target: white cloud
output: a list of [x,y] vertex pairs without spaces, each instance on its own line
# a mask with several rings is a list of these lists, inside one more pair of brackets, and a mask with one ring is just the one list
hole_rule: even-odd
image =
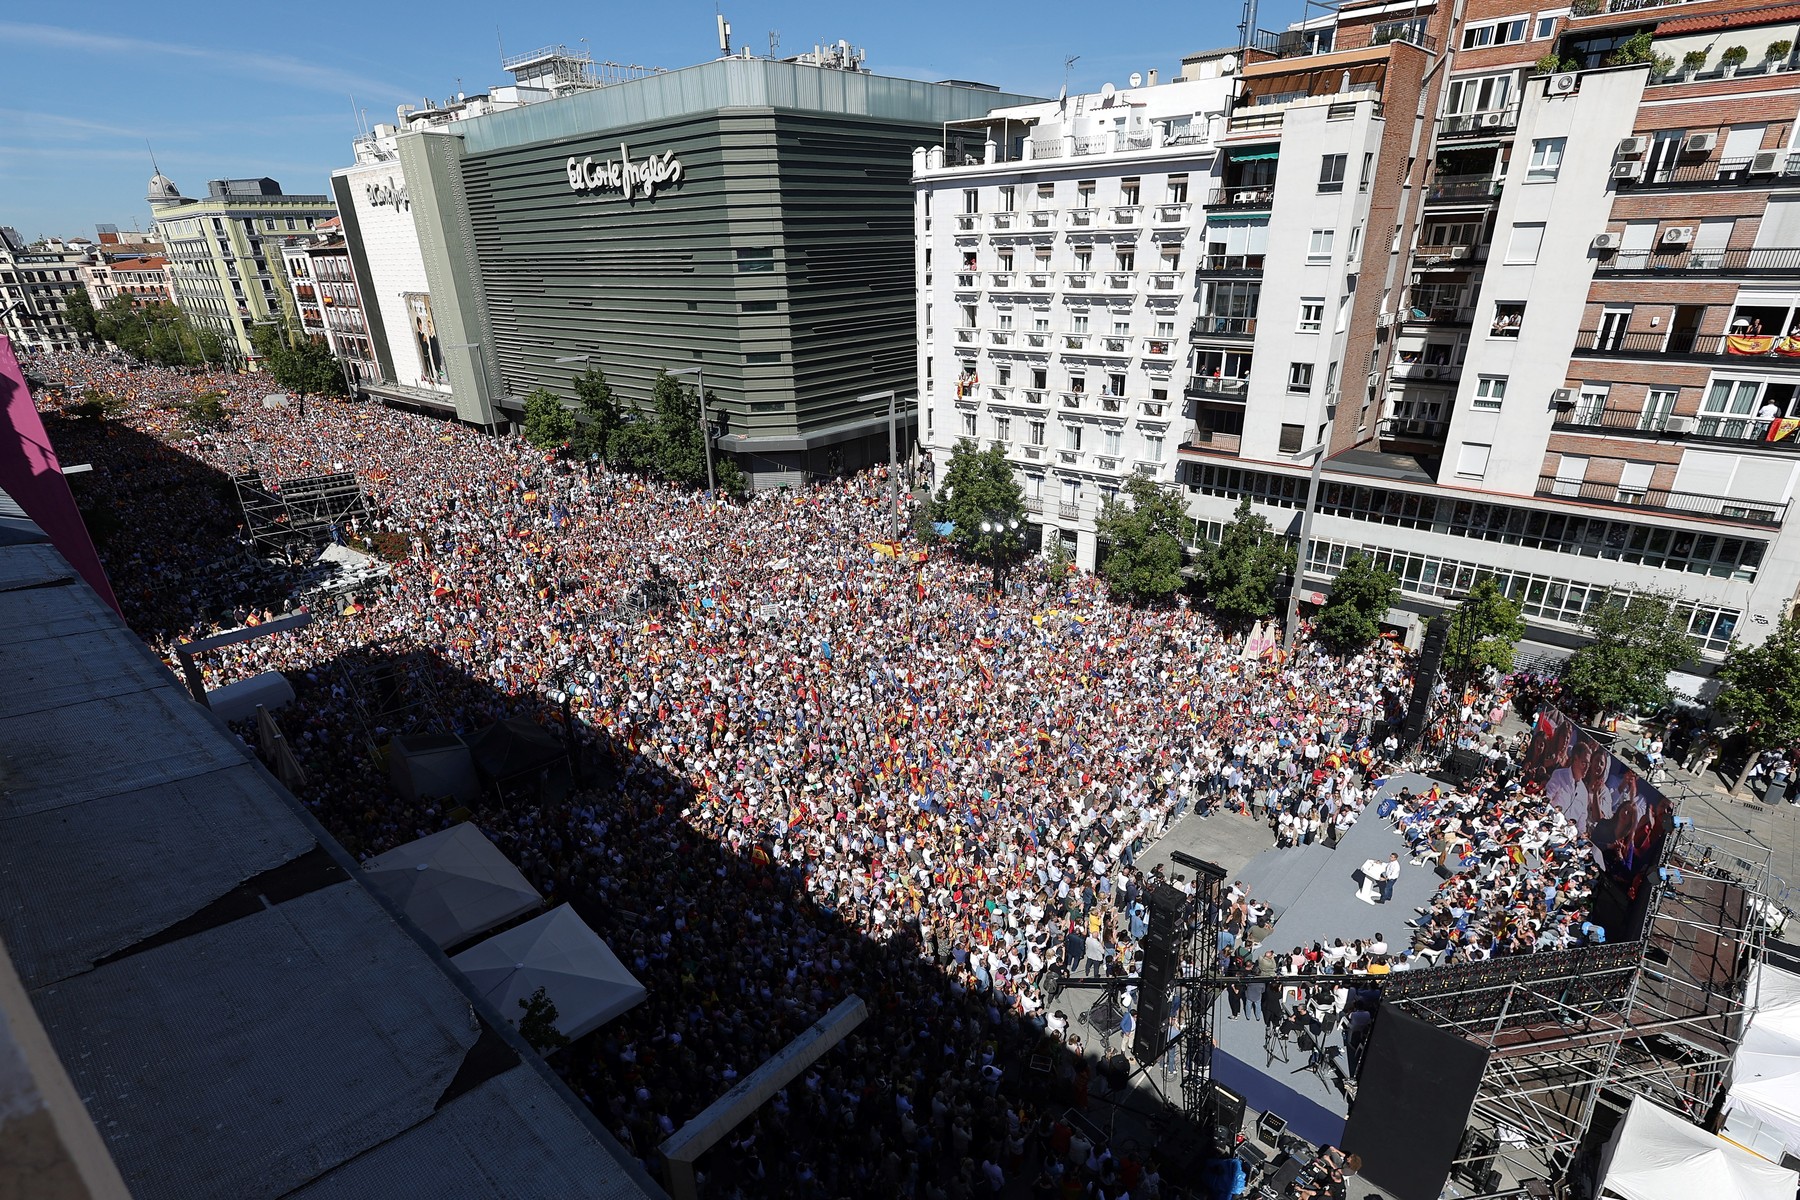
[[244,51],[216,49],[30,23],[0,22],[0,43],[27,44],[101,55],[126,55],[142,58],[178,58],[209,63],[219,69],[252,77],[264,83],[280,83],[341,95],[346,93],[404,99],[408,94],[388,83],[299,59]]

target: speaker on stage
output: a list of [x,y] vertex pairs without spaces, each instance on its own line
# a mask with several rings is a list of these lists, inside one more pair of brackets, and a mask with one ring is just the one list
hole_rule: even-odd
[[1167,1049],[1171,986],[1179,966],[1179,923],[1187,898],[1181,891],[1167,884],[1158,887],[1147,896],[1150,919],[1141,947],[1143,954],[1137,998],[1136,1023],[1131,1052],[1141,1064],[1160,1061]]
[[1414,684],[1400,738],[1403,746],[1414,746],[1421,740],[1428,720],[1430,700],[1436,684],[1448,636],[1448,617],[1435,620],[1430,624],[1421,649],[1419,661],[1415,671]]
[[1235,1147],[1237,1138],[1242,1129],[1246,1111],[1246,1099],[1215,1082],[1212,1084],[1215,1139],[1216,1144],[1222,1154],[1230,1154]]

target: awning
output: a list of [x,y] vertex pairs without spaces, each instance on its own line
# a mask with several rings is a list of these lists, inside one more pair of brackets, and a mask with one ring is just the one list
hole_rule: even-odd
[[1264,161],[1279,159],[1279,148],[1271,148],[1269,149],[1256,149],[1248,151],[1230,151],[1230,162],[1241,162]]
[[1268,207],[1256,211],[1227,213],[1207,214],[1207,224],[1235,222],[1260,221],[1265,221],[1269,219],[1270,213]]

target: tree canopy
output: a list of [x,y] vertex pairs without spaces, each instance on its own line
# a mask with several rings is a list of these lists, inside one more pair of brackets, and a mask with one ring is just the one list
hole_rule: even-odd
[[1380,622],[1397,597],[1399,580],[1392,572],[1377,567],[1371,558],[1361,553],[1351,553],[1333,582],[1329,598],[1313,623],[1314,635],[1334,653],[1346,654],[1361,650],[1380,635]]
[[[1791,616],[1783,617],[1770,637],[1754,647],[1734,642],[1716,676],[1721,686],[1714,706],[1741,727],[1753,750],[1800,744],[1800,623]],[[1745,761],[1745,774],[1756,756],[1753,752]]]
[[1255,513],[1245,497],[1224,529],[1219,543],[1209,546],[1198,558],[1195,584],[1222,620],[1239,624],[1275,614],[1282,578],[1292,572],[1296,554],[1274,531],[1265,517]]
[[979,529],[984,520],[1024,520],[1024,495],[1004,452],[998,445],[982,451],[972,439],[961,439],[952,451],[944,476],[944,482],[931,508],[936,521],[954,523],[953,542],[967,553],[985,555],[1013,548],[1010,538],[998,540]]
[[261,361],[262,370],[281,388],[302,395],[342,397],[348,393],[343,367],[323,342],[304,337],[291,340],[284,332],[273,326],[256,326],[251,333],[251,341]]
[[129,295],[119,295],[94,315],[92,336],[109,343],[142,362],[171,367],[187,367],[224,364],[229,356],[223,340],[215,331],[197,326],[175,306],[167,303],[135,304]]
[[1578,650],[1566,664],[1562,678],[1569,692],[1596,718],[1635,711],[1651,711],[1668,703],[1670,696],[1666,675],[1691,659],[1695,651],[1686,631],[1686,619],[1679,610],[1680,597],[1653,591],[1640,591],[1625,597],[1613,596],[1589,610],[1583,624],[1590,641]]
[[1138,599],[1157,599],[1169,596],[1181,588],[1183,551],[1180,534],[1184,513],[1179,498],[1142,475],[1133,475],[1126,483],[1123,496],[1106,500],[1097,520],[1097,536],[1108,548],[1100,573],[1115,590]]
[[532,445],[542,448],[558,448],[568,442],[576,427],[575,418],[558,396],[543,387],[529,393],[523,401],[523,434]]
[[1464,599],[1442,619],[1449,621],[1442,667],[1451,678],[1465,681],[1489,667],[1504,675],[1513,669],[1517,643],[1525,636],[1526,626],[1517,604],[1506,597],[1494,576],[1483,575],[1477,578]]
[[607,460],[611,438],[621,423],[621,413],[602,368],[590,365],[573,383],[581,420],[571,439],[570,451],[583,458],[597,456]]

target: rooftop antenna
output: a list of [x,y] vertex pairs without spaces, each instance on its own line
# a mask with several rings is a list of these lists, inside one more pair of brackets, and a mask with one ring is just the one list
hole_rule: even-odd
[[504,64],[505,58],[503,40],[500,26],[496,24],[496,37],[501,63]]
[[770,30],[768,35],[769,51],[769,56],[772,61],[778,57],[777,53],[780,42],[780,36],[778,31],[774,30]]
[[721,12],[716,12],[716,18],[720,51],[722,57],[729,57],[731,53],[730,40],[731,27]]
[[1080,59],[1080,55],[1065,56],[1064,63],[1064,77],[1061,91],[1059,95],[1059,103],[1066,99],[1068,90],[1068,81],[1073,65]]
[[153,164],[153,174],[157,175],[161,175],[160,169],[155,158],[153,149],[148,139],[145,139],[145,143]]

